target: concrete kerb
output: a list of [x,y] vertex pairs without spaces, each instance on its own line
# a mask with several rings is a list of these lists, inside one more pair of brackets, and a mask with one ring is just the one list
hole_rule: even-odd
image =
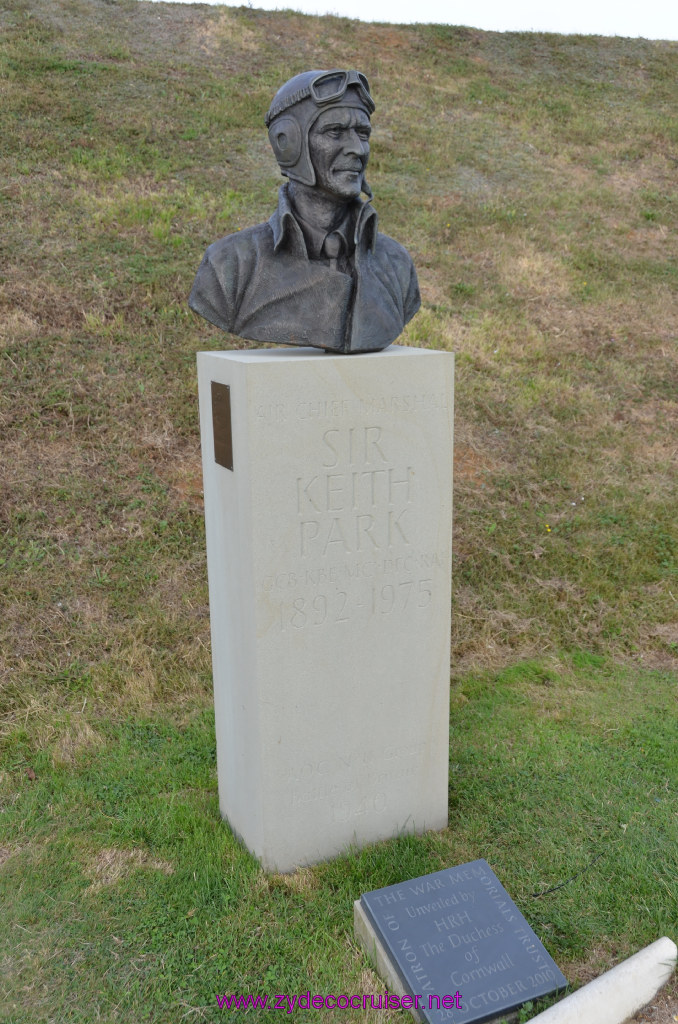
[[665,936],[653,943],[530,1020],[532,1024],[621,1024],[652,1000],[661,987],[666,984],[675,968],[678,950],[675,943]]

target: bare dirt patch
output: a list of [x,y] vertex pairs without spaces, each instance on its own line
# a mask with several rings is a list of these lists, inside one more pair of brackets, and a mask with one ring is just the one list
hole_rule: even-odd
[[659,625],[652,631],[652,635],[659,637],[668,645],[678,646],[678,621],[671,622]]
[[194,511],[203,511],[204,505],[202,467],[200,451],[197,442],[189,442],[175,437],[170,426],[166,424],[164,429],[144,436],[143,443],[149,450],[149,454],[156,460],[156,469],[162,480],[170,486],[175,497]]
[[468,486],[485,486],[487,482],[487,475],[496,469],[496,462],[487,454],[480,451],[468,444],[456,442],[454,453],[454,475],[456,484],[462,483]]
[[644,189],[651,188],[656,188],[658,184],[665,184],[672,189],[675,187],[675,177],[677,156],[666,151],[661,153],[650,151],[642,159],[626,163],[615,170],[608,180],[612,188],[619,194],[625,197],[635,196]]
[[674,1024],[678,1019],[678,982],[674,981],[661,990],[650,1003],[630,1019],[635,1024]]

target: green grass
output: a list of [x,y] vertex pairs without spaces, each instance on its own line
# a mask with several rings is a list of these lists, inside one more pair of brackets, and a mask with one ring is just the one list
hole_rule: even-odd
[[544,662],[520,662],[500,672],[473,675],[453,691],[449,828],[443,832],[390,840],[290,876],[266,876],[219,820],[212,716],[208,709],[187,714],[102,718],[89,725],[86,716],[64,714],[51,718],[51,739],[36,744],[35,727],[16,728],[5,750],[0,841],[4,861],[0,878],[5,909],[0,948],[6,966],[1,1019],[82,1022],[94,1019],[172,1021],[191,1011],[215,1022],[225,1019],[216,1002],[217,993],[363,992],[366,965],[352,938],[352,901],[361,893],[482,855],[487,859],[565,972],[594,946],[603,965],[675,929],[675,880],[678,875],[678,827],[673,790],[678,769],[674,680],[660,673],[625,672],[599,658],[576,654],[558,672]]
[[[226,1020],[214,997],[223,991],[378,991],[379,983],[352,939],[351,902],[363,891],[482,856],[488,860],[574,985],[665,933],[676,939],[678,544],[675,448],[678,425],[678,190],[678,44],[643,40],[489,32],[446,26],[382,26],[256,10],[93,0],[18,0],[0,11],[0,374],[0,884],[2,888],[0,1020],[11,1022]],[[211,674],[194,352],[249,344],[218,332],[189,312],[185,301],[205,245],[271,215],[279,179],[262,122],[272,94],[291,73],[312,66],[360,67],[369,75],[377,103],[369,176],[382,229],[407,245],[418,267],[424,306],[403,335],[403,343],[456,351],[456,386],[450,824],[445,832],[380,844],[286,878],[263,875],[218,819],[211,713]]]

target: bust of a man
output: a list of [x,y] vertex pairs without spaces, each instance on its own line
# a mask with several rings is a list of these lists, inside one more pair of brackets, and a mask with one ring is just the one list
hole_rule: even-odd
[[221,329],[254,341],[319,347],[332,353],[376,352],[394,342],[420,306],[418,282],[411,258],[399,243],[377,231],[377,215],[370,202],[372,194],[364,176],[369,154],[370,118],[375,108],[366,77],[358,71],[314,70],[292,77],[276,94],[266,117],[272,149],[287,183],[280,187],[278,206],[267,222],[222,238],[207,249],[188,300],[192,309]]

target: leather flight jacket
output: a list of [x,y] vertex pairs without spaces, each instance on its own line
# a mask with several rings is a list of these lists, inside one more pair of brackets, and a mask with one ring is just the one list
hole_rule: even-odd
[[260,342],[317,347],[339,353],[379,351],[395,341],[421,304],[416,272],[408,252],[397,242],[377,231],[377,215],[370,203],[357,199],[350,204],[344,224],[352,225],[354,249],[341,260],[310,259],[304,236],[283,184],[280,189],[278,207],[267,222],[222,238],[206,250],[189,298],[189,307],[216,326],[244,338]]

